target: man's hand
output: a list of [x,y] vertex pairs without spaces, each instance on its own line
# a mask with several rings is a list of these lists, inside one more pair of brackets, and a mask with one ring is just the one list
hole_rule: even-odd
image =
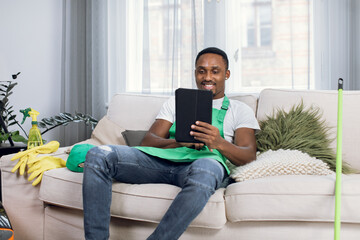
[[209,149],[211,152],[213,148],[214,149],[220,149],[225,140],[221,136],[218,128],[208,123],[199,121],[196,121],[194,125],[190,126],[194,131],[190,131],[190,135],[194,136],[194,139],[205,143],[205,144]]
[[207,123],[198,121],[190,127],[195,131],[191,131],[190,133],[195,139],[204,142],[211,152],[214,148],[217,150],[234,164],[238,166],[248,163],[256,159],[256,144],[255,133],[254,129],[248,128],[240,128],[236,129],[234,136],[234,143],[227,142],[220,134],[219,129]]
[[204,144],[202,143],[190,143],[178,142],[181,146],[191,148],[195,148],[193,149],[199,150],[203,148],[204,146]]

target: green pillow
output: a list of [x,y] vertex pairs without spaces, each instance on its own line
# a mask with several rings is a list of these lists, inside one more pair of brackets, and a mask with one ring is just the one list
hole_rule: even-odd
[[83,172],[83,164],[81,163],[84,163],[86,159],[86,155],[89,150],[94,147],[95,147],[95,145],[89,144],[77,144],[79,145],[75,145],[71,150],[68,158],[66,163],[66,167],[70,170],[76,172]]
[[[306,109],[302,101],[299,105],[295,105],[287,112],[282,109],[278,109],[277,112],[268,117],[264,120],[259,122],[261,130],[256,134],[257,150],[262,153],[271,150],[275,151],[281,149],[285,149],[298,150],[323,161],[329,166],[332,171],[336,171],[336,155],[331,146],[332,139],[329,136],[329,132],[331,128],[327,125],[326,121],[322,119],[320,108],[312,106]],[[350,165],[343,161],[342,172],[347,174],[355,171]]]

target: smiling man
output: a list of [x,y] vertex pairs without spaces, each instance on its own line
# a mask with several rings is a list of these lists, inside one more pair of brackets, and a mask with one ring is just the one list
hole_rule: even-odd
[[214,48],[208,48],[199,53],[196,59],[196,68],[195,72],[196,82],[198,89],[209,90],[213,92],[213,98],[216,99],[224,97],[225,89],[225,82],[230,76],[230,72],[228,69],[228,60],[226,54],[218,49]]
[[195,75],[197,88],[212,91],[213,95],[213,116],[212,125],[201,121],[196,121],[192,126],[190,134],[203,143],[183,143],[175,141],[175,97],[170,98],[163,106],[150,129],[144,138],[140,147],[114,146],[114,145],[95,147],[88,152],[84,167],[83,194],[85,239],[109,239],[109,232],[112,181],[137,184],[152,183],[164,183],[179,186],[181,190],[165,214],[155,230],[147,239],[178,239],[193,220],[202,210],[211,196],[229,174],[229,170],[225,163],[227,159],[236,165],[243,165],[256,159],[256,151],[255,130],[260,128],[250,107],[241,102],[228,99],[225,95],[225,82],[231,76],[228,67],[228,59],[226,53],[217,48],[208,48],[201,51],[198,55],[195,62]]

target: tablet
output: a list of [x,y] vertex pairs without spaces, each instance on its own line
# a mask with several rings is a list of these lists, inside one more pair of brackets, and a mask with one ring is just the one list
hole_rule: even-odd
[[197,121],[201,121],[206,122],[210,124],[212,123],[212,104],[213,92],[206,90],[190,89],[180,88],[175,91],[176,111],[175,121],[176,127],[175,138],[177,142],[200,143],[202,142],[194,139],[194,137],[190,135],[190,131],[192,131],[191,126],[193,124]]

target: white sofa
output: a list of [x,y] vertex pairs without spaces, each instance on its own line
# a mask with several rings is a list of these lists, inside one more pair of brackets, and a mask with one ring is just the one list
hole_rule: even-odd
[[[184,240],[205,239],[242,239],[247,240],[258,239],[310,239],[333,239],[334,197],[335,175],[321,176],[308,176],[282,176],[262,178],[231,184],[226,189],[222,188],[216,191],[204,209],[180,239]],[[76,173],[64,168],[52,170],[45,173],[41,184],[35,187],[23,176],[10,172],[16,162],[10,161],[11,155],[1,157],[3,204],[12,223],[15,233],[15,239],[22,240],[58,240],[83,239],[82,184],[82,173]],[[152,232],[179,190],[179,187],[163,184],[154,184],[134,185],[114,182],[111,215],[110,239],[145,239]],[[109,105],[108,113],[98,124],[89,142],[124,144],[121,133],[124,129],[133,130],[145,130],[149,128],[162,104],[168,97],[124,94],[117,94]],[[258,119],[263,119],[278,107],[288,109],[294,104],[303,101],[307,107],[313,104],[323,109],[323,116],[333,129],[333,134],[335,138],[337,119],[337,91],[301,91],[268,89],[262,91],[258,97],[250,95],[240,95],[231,97],[245,102],[255,110]],[[343,159],[360,171],[360,109],[358,105],[360,101],[360,92],[344,92],[343,125]],[[343,175],[342,191],[341,234],[342,239],[351,240],[360,239],[360,174]],[[68,156],[65,152],[68,148],[64,146],[55,153],[64,159]]]

